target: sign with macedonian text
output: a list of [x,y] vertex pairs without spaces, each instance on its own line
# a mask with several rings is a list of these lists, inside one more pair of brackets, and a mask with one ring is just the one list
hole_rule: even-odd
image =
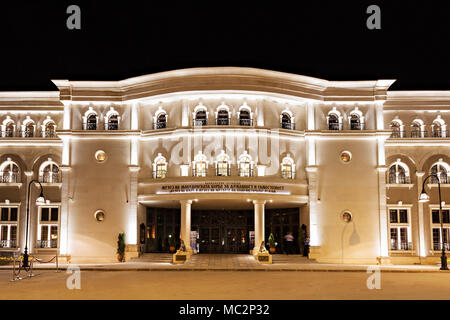
[[249,184],[236,182],[226,183],[228,182],[203,182],[205,183],[193,184],[185,184],[167,185],[163,185],[159,194],[176,193],[203,193],[226,192],[249,193],[265,193],[288,194],[284,190],[284,186],[274,185],[253,184]]

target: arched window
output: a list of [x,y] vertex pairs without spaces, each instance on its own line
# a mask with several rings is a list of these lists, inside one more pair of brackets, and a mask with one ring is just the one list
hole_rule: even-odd
[[229,107],[222,103],[222,105],[218,107],[216,115],[216,125],[229,125],[230,123],[229,111]]
[[432,137],[445,137],[447,136],[446,131],[446,125],[444,121],[439,114],[436,119],[433,121],[432,128]]
[[2,137],[14,137],[15,128],[15,124],[13,120],[9,117],[11,116],[7,116],[2,125]]
[[119,130],[119,124],[120,120],[119,113],[113,108],[115,107],[110,107],[110,109],[106,114],[104,120],[105,121],[104,124],[105,130]]
[[251,156],[246,152],[248,151],[244,151],[244,153],[239,157],[238,166],[238,172],[240,177],[249,177],[253,176],[253,162]]
[[423,128],[424,128],[423,122],[420,120],[417,119],[413,121],[411,125],[411,137],[414,138],[418,138],[425,137],[425,132]]
[[216,160],[216,175],[219,176],[230,176],[230,159],[228,155],[222,150]]
[[294,160],[290,157],[289,153],[285,158],[282,159],[281,166],[281,174],[282,178],[287,179],[294,179],[295,177],[295,167]]
[[208,163],[207,158],[200,150],[199,153],[194,157],[193,168],[193,176],[198,177],[206,177],[207,175]]
[[203,104],[199,104],[194,110],[194,126],[203,126],[207,125],[207,118],[208,114],[206,108]]
[[333,107],[333,109],[329,111],[328,115],[327,116],[327,122],[328,130],[342,130],[342,118],[340,112],[335,108],[337,107]]
[[246,104],[248,103],[243,103],[245,104],[241,106],[239,112],[239,125],[244,126],[252,126],[252,115],[250,107]]
[[167,162],[165,158],[159,153],[157,157],[155,159],[153,164],[154,170],[154,178],[157,179],[163,179],[167,177]]
[[400,159],[396,159],[398,160],[390,166],[389,171],[389,184],[406,184],[410,183],[410,179],[409,170],[408,166],[400,161]]
[[439,162],[435,163],[431,168],[431,172],[430,173],[437,176],[431,176],[431,182],[432,184],[436,184],[438,183],[438,179],[441,184],[447,184],[448,182],[448,177],[449,165],[441,160],[440,158]]
[[83,117],[83,129],[86,130],[97,130],[98,115],[97,114],[93,109],[92,107],[88,107],[90,108],[88,109]]
[[45,183],[60,183],[59,166],[50,158],[40,166],[39,174],[40,182]]
[[47,116],[46,121],[45,119],[41,127],[41,136],[44,138],[52,138],[56,137],[56,125],[54,121],[49,117],[51,116]]
[[4,183],[18,183],[20,179],[19,178],[19,166],[9,158],[0,166],[1,182]]
[[283,111],[280,117],[281,127],[281,128],[285,129],[289,129],[293,130],[294,128],[293,117],[291,112],[287,110],[285,111]]
[[357,108],[359,107],[355,107],[355,108],[350,114],[350,129],[353,130],[363,130],[364,128],[364,118],[362,112]]
[[156,129],[162,129],[166,128],[166,117],[167,117],[165,113],[160,113],[156,119]]
[[392,121],[390,125],[392,131],[391,136],[391,138],[401,138],[402,136],[401,137],[402,132],[401,131],[401,127],[400,123],[396,121]]
[[339,130],[340,126],[339,125],[339,119],[337,115],[335,114],[330,114],[328,118],[328,130]]
[[34,121],[28,116],[27,116],[25,120],[23,122],[22,127],[21,136],[25,138],[34,137],[35,125]]

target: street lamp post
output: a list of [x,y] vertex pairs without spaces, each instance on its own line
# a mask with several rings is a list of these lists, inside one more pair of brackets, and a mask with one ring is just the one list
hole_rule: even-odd
[[439,214],[441,229],[441,244],[442,248],[441,259],[441,266],[440,270],[449,270],[447,264],[447,258],[445,250],[444,237],[443,219],[442,212],[442,204],[441,195],[440,180],[438,175],[436,174],[430,174],[429,176],[424,179],[423,184],[422,191],[419,198],[419,202],[427,202],[431,199],[430,198],[426,192],[425,189],[425,184],[427,180],[431,177],[436,177],[438,184],[439,206]]
[[25,269],[29,267],[28,245],[29,223],[30,198],[31,194],[31,187],[32,183],[38,183],[40,187],[40,194],[38,198],[36,200],[36,205],[45,204],[45,201],[43,192],[43,188],[41,184],[38,180],[34,180],[31,180],[28,186],[27,208],[26,225],[26,239],[24,252],[23,257],[22,267]]

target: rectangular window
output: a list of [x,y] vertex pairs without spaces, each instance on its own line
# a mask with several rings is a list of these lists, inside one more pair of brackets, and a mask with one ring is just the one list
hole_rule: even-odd
[[1,240],[3,241],[7,241],[8,239],[8,227],[7,225],[3,225],[1,228]]
[[41,208],[41,221],[49,221],[49,212],[50,208]]
[[397,210],[390,210],[390,223],[398,223],[398,219]]
[[402,209],[400,210],[399,211],[399,217],[400,223],[408,223],[408,217],[407,210]]
[[58,208],[51,208],[51,219],[49,220],[54,221],[58,221],[59,212]]
[[432,210],[432,223],[438,224],[440,223],[439,210]]
[[409,209],[399,208],[389,209],[390,235],[391,250],[412,250],[411,237],[411,231],[409,223]]
[[433,250],[440,250],[440,229],[436,228],[433,228]]
[[18,209],[17,207],[13,207],[11,208],[10,209],[10,221],[17,221],[18,217]]
[[5,207],[2,207],[1,210],[1,221],[9,221],[9,208]]

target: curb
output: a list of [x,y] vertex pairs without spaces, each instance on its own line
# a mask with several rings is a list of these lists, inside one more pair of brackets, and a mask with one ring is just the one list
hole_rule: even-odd
[[[367,269],[309,269],[265,268],[237,268],[233,269],[223,268],[102,268],[80,267],[80,271],[103,272],[142,272],[161,271],[165,272],[170,271],[204,271],[227,272],[251,272],[255,271],[264,272],[282,272],[286,271],[295,272],[354,272],[354,273],[358,272],[367,273]],[[402,270],[388,269],[386,270],[380,269],[380,272],[391,273],[450,273],[450,271],[432,270]],[[34,268],[33,271],[56,271],[55,268]],[[11,270],[14,268],[10,267],[11,268],[0,268],[0,271],[5,270]],[[67,267],[60,267],[59,270],[63,271],[67,270]]]

